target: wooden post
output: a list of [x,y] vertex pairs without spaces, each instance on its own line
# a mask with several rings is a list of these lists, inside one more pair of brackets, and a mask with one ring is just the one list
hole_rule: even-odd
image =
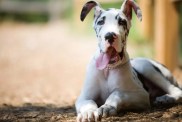
[[156,58],[157,60],[167,66],[170,70],[174,70],[178,63],[178,23],[178,15],[174,5],[171,1],[172,0],[155,0],[155,40]]
[[153,28],[154,22],[153,18],[154,20],[154,15],[152,14],[154,14],[153,10],[154,12],[154,7],[153,2],[154,4],[153,0],[139,0],[138,3],[139,1],[139,5],[142,11],[142,18],[143,18],[141,23],[138,23],[142,25],[139,27],[142,27],[142,34],[146,39],[153,40]]

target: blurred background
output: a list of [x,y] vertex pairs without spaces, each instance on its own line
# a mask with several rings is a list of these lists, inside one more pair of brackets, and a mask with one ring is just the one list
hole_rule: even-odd
[[[69,105],[73,104],[79,94],[85,77],[86,67],[92,54],[94,53],[97,45],[97,41],[93,28],[92,30],[93,10],[82,23],[79,18],[81,9],[86,0],[0,0],[0,104],[7,104],[20,105],[26,103],[39,103],[65,105]],[[128,42],[128,51],[131,58],[138,57],[146,57],[154,59],[166,65],[174,74],[179,81],[182,81],[182,0],[137,0],[143,12],[143,21],[139,22],[133,13],[132,27],[130,31]],[[119,9],[122,3],[122,0],[98,0],[103,8],[108,8],[113,7]]]

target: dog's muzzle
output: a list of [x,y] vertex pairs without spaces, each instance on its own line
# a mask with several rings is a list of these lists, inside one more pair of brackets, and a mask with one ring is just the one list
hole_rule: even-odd
[[115,48],[111,46],[109,46],[106,52],[101,52],[99,56],[96,60],[96,67],[101,70],[105,69],[108,65],[109,64],[113,64],[119,61],[120,60],[121,60],[119,55]]

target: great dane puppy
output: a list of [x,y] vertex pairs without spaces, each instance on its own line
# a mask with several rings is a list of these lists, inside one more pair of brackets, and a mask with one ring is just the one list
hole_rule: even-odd
[[142,20],[142,15],[141,11],[139,7],[134,0],[125,0],[122,5],[120,9],[116,9],[112,8],[107,10],[102,9],[98,3],[94,1],[90,1],[85,4],[81,12],[81,20],[83,21],[92,8],[96,9],[95,10],[94,15],[94,21],[93,26],[95,30],[98,41],[98,47],[87,68],[87,72],[86,77],[82,91],[76,102],[77,118],[77,122],[94,121],[99,121],[103,117],[115,115],[119,112],[126,109],[145,109],[149,108],[151,104],[159,104],[178,103],[182,102],[182,91],[168,69],[162,65],[152,60],[144,58],[137,58],[130,61],[126,48],[127,37],[131,26],[132,12],[132,8],[140,21]]

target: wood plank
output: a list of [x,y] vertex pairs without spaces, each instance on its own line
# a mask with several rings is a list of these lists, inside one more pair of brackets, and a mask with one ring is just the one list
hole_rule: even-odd
[[142,18],[143,18],[141,23],[139,23],[140,25],[141,28],[142,26],[142,34],[145,38],[147,40],[153,40],[153,35],[154,37],[153,31],[154,33],[154,26],[153,28],[154,22],[154,5],[153,0],[139,0],[138,2],[140,7],[142,11]]
[[178,31],[179,33],[178,25],[179,17],[174,5],[175,4],[172,4],[171,0],[155,0],[155,40],[156,58],[157,60],[167,66],[170,70],[174,70],[177,67],[178,63],[178,41]]

